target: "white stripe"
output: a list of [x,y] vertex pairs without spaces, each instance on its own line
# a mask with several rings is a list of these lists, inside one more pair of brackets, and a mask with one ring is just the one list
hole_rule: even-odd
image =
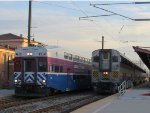
[[42,76],[42,80],[46,80],[46,77],[45,76],[41,74],[42,75],[38,74],[37,75],[37,76],[40,80]]
[[41,81],[42,81],[41,77],[37,76],[38,80]]
[[[24,74],[25,75],[24,78],[26,79],[29,75],[31,78],[34,79],[34,76],[32,74],[34,74],[33,72],[25,72],[25,74]],[[25,74],[26,74],[26,75]]]
[[31,73],[30,77],[34,80],[34,74],[32,75]]
[[43,85],[38,81],[37,81],[38,85]]
[[17,79],[20,75],[19,74],[14,78]]
[[108,102],[110,103],[105,104],[95,111],[91,113],[97,113],[101,111],[101,110],[105,108],[113,102]]
[[33,83],[34,81],[33,82],[31,78],[27,79],[26,82],[28,82]]

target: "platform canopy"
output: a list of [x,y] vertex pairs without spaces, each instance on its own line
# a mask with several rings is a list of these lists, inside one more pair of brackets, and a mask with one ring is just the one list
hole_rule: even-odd
[[133,46],[134,49],[136,53],[137,53],[144,63],[149,69],[150,71],[150,47],[145,47]]

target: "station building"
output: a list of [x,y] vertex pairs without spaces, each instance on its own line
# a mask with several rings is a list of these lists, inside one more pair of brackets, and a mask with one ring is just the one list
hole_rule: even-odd
[[[8,34],[4,34],[0,35],[0,88],[11,86],[13,86],[13,76],[12,76],[14,71],[13,66],[14,66],[13,59],[15,55],[15,49],[20,47],[24,47],[28,46],[28,39],[22,36],[23,35],[18,36],[14,34],[10,33],[6,33]],[[33,39],[31,40],[31,44],[36,45],[45,45],[40,42],[38,42]]]

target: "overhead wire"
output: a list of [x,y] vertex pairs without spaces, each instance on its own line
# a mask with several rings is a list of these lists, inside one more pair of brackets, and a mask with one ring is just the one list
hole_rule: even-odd
[[51,3],[44,1],[34,1],[42,4],[53,5],[54,5],[58,7],[68,9],[76,11],[81,11],[78,9],[76,9],[68,7],[63,6],[55,3]]
[[150,2],[128,2],[124,3],[126,2],[122,3],[120,2],[118,3],[111,3],[99,4],[95,4],[98,5],[121,5],[134,4],[150,4]]
[[[72,1],[73,5],[78,8],[79,8],[80,11],[85,15],[87,16],[85,17],[91,17],[89,16],[88,16],[87,12],[86,12],[78,6],[77,5],[74,1]],[[105,33],[111,37],[111,36],[108,32],[107,33],[105,29],[105,31],[103,30]],[[92,22],[97,26],[98,26],[94,21],[90,21]],[[101,28],[101,27],[102,26],[98,27]],[[92,16],[95,17],[97,16]],[[104,16],[106,16],[105,14]],[[89,2],[90,2],[90,1],[89,0]],[[81,18],[82,18],[82,17],[81,16]],[[84,17],[83,16],[83,18],[84,18]],[[104,18],[104,20],[105,20],[105,19]]]
[[[109,21],[106,21],[106,19],[102,19],[107,22],[106,22],[110,27],[113,28],[113,25]],[[117,39],[114,38],[114,36],[110,35],[110,38],[112,38],[114,40],[118,41]],[[110,14],[110,16],[116,15],[115,14]],[[89,1],[89,4],[92,4],[91,1]],[[95,17],[94,15],[93,17]],[[114,29],[112,29],[114,31]],[[109,33],[107,32],[107,33]],[[105,15],[104,16],[105,16]],[[109,16],[109,15],[108,15]],[[92,17],[92,16],[91,16]],[[103,18],[103,17],[102,18]],[[115,31],[116,32],[116,31]],[[106,33],[106,32],[105,32]],[[117,32],[118,33],[118,32]],[[115,36],[116,37],[116,36]]]
[[[55,5],[55,6],[67,9],[69,9],[83,13],[85,16],[89,16],[87,15],[89,14],[82,9],[73,1],[72,2],[72,3],[77,9],[72,8],[63,6],[55,3],[50,3],[43,1],[34,1],[36,2],[49,5]],[[111,37],[113,36],[108,32],[105,30],[103,30],[105,33]],[[97,23],[93,22],[93,20],[88,20],[91,21],[97,26],[98,26]],[[84,20],[86,20],[85,18]],[[94,17],[94,16],[93,15],[93,17]],[[105,19],[104,18],[104,20],[105,20]],[[101,26],[100,25],[100,27],[101,27]]]

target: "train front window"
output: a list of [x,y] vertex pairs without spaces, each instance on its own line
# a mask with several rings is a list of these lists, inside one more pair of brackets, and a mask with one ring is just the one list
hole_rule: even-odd
[[109,58],[109,53],[107,52],[103,52],[103,59],[108,60]]
[[42,61],[39,61],[38,64],[38,71],[41,72],[46,72],[47,71],[47,67],[46,62]]
[[99,56],[94,56],[93,58],[93,62],[99,62]]
[[34,64],[34,60],[25,60],[25,72],[34,72],[35,70],[35,69],[34,66],[35,68]]
[[118,56],[113,56],[112,58],[113,62],[118,62]]

